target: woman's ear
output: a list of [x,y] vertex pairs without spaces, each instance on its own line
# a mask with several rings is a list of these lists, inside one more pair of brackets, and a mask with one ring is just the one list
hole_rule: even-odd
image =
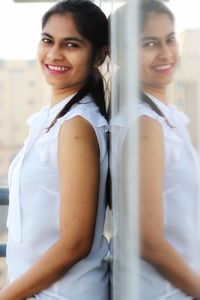
[[96,68],[102,65],[105,60],[106,57],[109,53],[108,46],[105,46],[103,47],[97,52],[96,57],[94,63],[94,67],[96,67]]

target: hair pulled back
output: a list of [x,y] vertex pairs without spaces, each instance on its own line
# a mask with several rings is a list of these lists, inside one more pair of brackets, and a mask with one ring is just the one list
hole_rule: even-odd
[[[155,14],[166,14],[171,20],[174,24],[174,16],[170,9],[161,1],[159,0],[142,0],[140,4],[140,22],[139,31],[141,32],[144,30],[145,26],[148,21],[150,14],[154,13]],[[166,122],[169,126],[173,128],[173,127],[165,116],[155,103],[148,96],[142,92],[141,93],[141,100],[146,103],[159,115],[164,118]]]
[[[69,13],[72,17],[79,33],[91,43],[93,51],[93,63],[98,53],[103,47],[108,45],[108,21],[105,15],[99,7],[89,0],[63,0],[58,2],[54,5],[43,15],[42,22],[42,30],[46,24],[51,16],[55,14],[65,15]],[[89,93],[91,94],[101,113],[106,117],[106,110],[103,79],[102,76],[97,67],[93,67],[86,83],[70,101],[66,105],[59,113],[48,129],[48,130],[56,123],[57,119],[61,117],[67,113],[71,106],[81,100],[85,96]]]
[[140,11],[140,24],[139,28],[140,32],[143,31],[144,28],[149,18],[149,16],[151,13],[158,14],[166,14],[171,20],[174,24],[174,16],[170,9],[160,0],[142,0],[140,3],[139,7]]

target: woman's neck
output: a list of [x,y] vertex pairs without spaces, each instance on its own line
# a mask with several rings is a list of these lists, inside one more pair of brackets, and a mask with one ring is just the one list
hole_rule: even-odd
[[57,104],[68,97],[77,93],[78,91],[74,89],[69,89],[71,90],[67,89],[66,90],[64,89],[56,89],[58,90],[52,89],[51,98],[51,107],[55,106]]
[[167,99],[167,89],[151,88],[147,87],[143,87],[143,92],[146,93],[147,93],[153,96],[166,104],[168,104]]

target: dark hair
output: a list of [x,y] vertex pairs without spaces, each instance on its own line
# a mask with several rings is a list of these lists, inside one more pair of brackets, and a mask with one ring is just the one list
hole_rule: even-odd
[[[174,16],[173,14],[164,3],[159,0],[142,0],[140,4],[140,25],[139,30],[140,32],[145,29],[144,28],[148,20],[149,16],[151,13],[160,14],[164,14],[168,15],[172,22],[174,23]],[[163,117],[168,125],[168,127],[169,125],[172,129],[173,127],[165,116],[155,103],[145,94],[142,91],[141,94],[141,101],[149,105],[159,116]]]
[[141,92],[140,97],[142,101],[142,102],[147,104],[151,107],[153,111],[157,113],[157,114],[165,119],[165,121],[170,128],[174,128],[174,126],[170,123],[166,117],[156,104],[152,101],[150,97],[145,94],[146,93]]
[[167,14],[173,23],[174,23],[174,16],[170,9],[160,0],[142,0],[140,3],[139,9],[140,11],[140,24],[139,28],[141,32],[144,28],[148,20],[149,16],[149,14],[153,13],[158,14]]
[[[42,22],[42,30],[46,24],[51,16],[55,14],[63,15],[69,13],[73,18],[75,24],[80,34],[84,37],[92,44],[93,50],[93,61],[97,54],[102,48],[108,44],[108,23],[107,19],[105,15],[99,7],[89,0],[64,0],[60,1],[54,5],[43,15]],[[57,119],[65,115],[71,107],[74,104],[81,100],[85,96],[90,93],[95,102],[99,108],[102,115],[106,116],[106,109],[104,89],[104,84],[102,76],[98,69],[98,68],[93,67],[86,83],[70,101],[66,105],[59,113],[54,120],[48,129],[49,130],[56,123]]]

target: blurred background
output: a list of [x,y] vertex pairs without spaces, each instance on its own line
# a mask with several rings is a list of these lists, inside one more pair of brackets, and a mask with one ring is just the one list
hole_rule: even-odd
[[[44,105],[48,104],[49,94],[49,89],[42,76],[36,60],[38,42],[40,38],[41,28],[41,18],[44,12],[56,1],[28,0],[8,0],[0,2],[0,35],[1,39],[0,54],[0,186],[7,186],[7,173],[9,164],[22,145],[27,133],[26,119],[33,113],[37,111]],[[119,149],[121,136],[115,123],[112,129],[112,141],[111,148],[113,180],[113,212],[108,211],[105,233],[111,240],[111,254],[115,248],[113,275],[114,283],[111,279],[111,283],[114,287],[114,300],[129,300],[137,299],[137,279],[136,275],[137,263],[137,180],[136,169],[125,168],[131,164],[137,166],[133,155],[137,150],[137,133],[133,131],[131,140],[128,144],[124,155],[118,156],[116,162],[114,152]],[[177,35],[180,43],[181,58],[173,84],[169,88],[169,94],[170,102],[186,113],[191,120],[190,127],[191,136],[194,144],[200,151],[200,22],[199,13],[200,3],[196,0],[170,0],[165,2],[175,14]],[[111,25],[111,51],[114,62],[107,61],[101,70],[109,82],[111,70],[115,69],[116,61],[119,51],[125,60],[124,65],[120,79],[113,76],[112,81],[112,119],[116,119],[120,112],[125,109],[128,117],[134,112],[134,103],[137,93],[137,28],[138,12],[137,7],[139,0],[98,0],[94,2],[102,8],[107,16],[117,8],[127,2],[130,8],[125,20],[117,19]],[[6,243],[6,226],[7,206],[3,205],[0,209],[0,243]],[[0,258],[0,288],[6,284],[6,269],[5,258]],[[113,243],[111,236],[115,237]],[[133,175],[135,180],[133,185]]]

